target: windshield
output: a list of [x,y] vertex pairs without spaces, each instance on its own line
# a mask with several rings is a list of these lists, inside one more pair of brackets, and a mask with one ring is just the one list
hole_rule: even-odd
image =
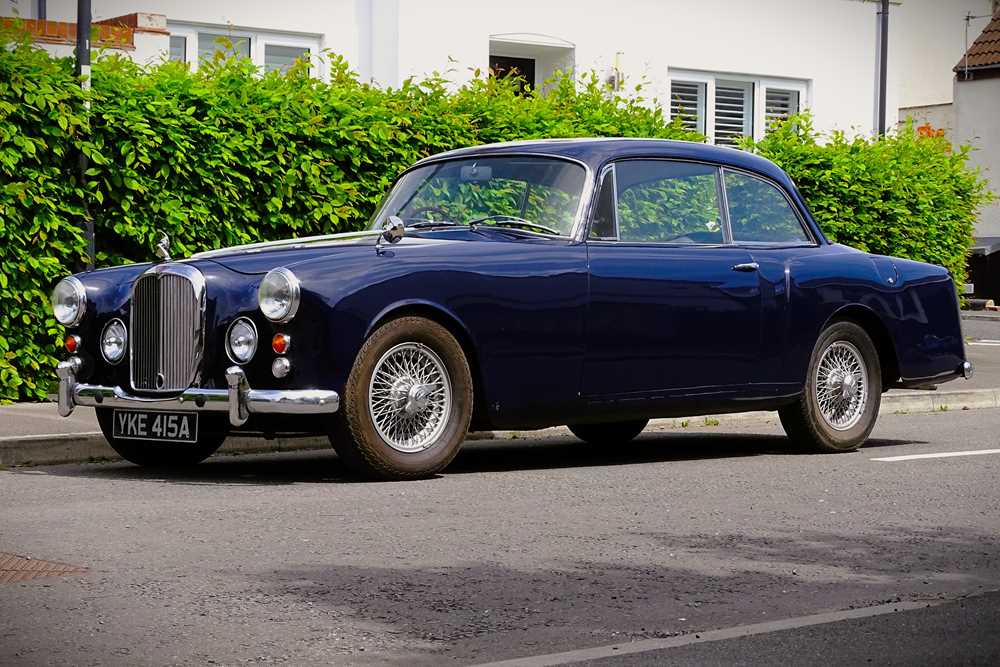
[[449,160],[420,167],[405,174],[397,183],[372,220],[372,229],[380,229],[391,214],[400,217],[407,226],[428,227],[475,223],[512,227],[529,231],[569,236],[572,230],[586,179],[585,169],[576,163],[552,158],[507,156]]

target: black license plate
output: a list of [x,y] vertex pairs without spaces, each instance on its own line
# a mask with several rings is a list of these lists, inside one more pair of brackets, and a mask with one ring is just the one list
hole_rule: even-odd
[[198,436],[198,414],[189,412],[164,412],[121,410],[115,409],[113,415],[113,435],[117,438],[187,443],[196,443]]

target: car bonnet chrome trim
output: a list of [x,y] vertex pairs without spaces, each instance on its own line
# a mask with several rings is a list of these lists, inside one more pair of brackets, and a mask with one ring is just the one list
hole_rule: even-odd
[[381,234],[384,230],[361,230],[363,231],[345,232],[255,243],[205,251],[191,255],[190,260],[206,259],[237,254],[251,254],[276,249],[296,249],[315,246],[331,245],[342,242],[370,238]]

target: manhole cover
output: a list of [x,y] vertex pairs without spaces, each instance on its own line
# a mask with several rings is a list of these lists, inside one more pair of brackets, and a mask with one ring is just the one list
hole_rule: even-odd
[[41,577],[52,576],[59,576],[83,572],[87,569],[83,567],[41,560],[0,552],[0,584],[19,582]]

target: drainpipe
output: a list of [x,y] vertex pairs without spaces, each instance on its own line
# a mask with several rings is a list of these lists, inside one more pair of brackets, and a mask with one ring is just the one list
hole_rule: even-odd
[[879,21],[879,34],[877,55],[878,59],[878,93],[876,119],[878,136],[884,136],[886,132],[887,98],[887,66],[888,60],[887,53],[889,18],[889,0],[881,0],[881,8],[878,13]]
[[[76,73],[81,81],[81,88],[86,92],[90,90],[91,84],[90,42],[92,18],[91,0],[77,0],[77,24]],[[87,204],[86,196],[84,196],[83,205],[88,256],[86,270],[93,270],[95,266],[95,242],[94,225]],[[78,175],[81,189],[85,189],[88,161],[86,156],[81,150],[78,156]],[[84,102],[85,111],[89,111],[90,104],[88,100]]]

